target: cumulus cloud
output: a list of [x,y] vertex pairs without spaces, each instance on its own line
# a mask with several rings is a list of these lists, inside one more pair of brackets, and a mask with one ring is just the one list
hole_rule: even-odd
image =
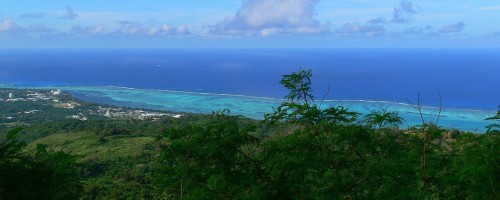
[[92,26],[73,26],[71,30],[72,35],[73,34],[80,35],[94,35],[103,33],[104,29],[104,26],[100,25],[94,25]]
[[417,13],[416,9],[414,7],[413,3],[407,0],[403,0],[400,2],[400,6],[396,8],[394,8],[392,22],[397,23],[406,23],[411,21],[411,18],[413,14]]
[[46,15],[46,13],[26,13],[18,16],[20,17],[18,18],[44,18]]
[[144,28],[142,24],[142,23],[134,21],[122,21],[118,23],[120,24],[120,26],[118,30],[118,33],[130,35],[137,34],[141,32],[144,32]]
[[417,6],[416,6],[411,2],[407,0],[401,0],[400,4],[395,8],[393,10],[393,14],[391,19],[387,20],[386,18],[380,17],[367,21],[369,22],[367,23],[378,24],[390,22],[395,23],[407,23],[411,21],[414,14],[418,13],[421,9]]
[[206,34],[239,36],[242,35],[254,36],[258,35],[263,36],[267,36],[279,34],[319,34],[328,33],[330,30],[328,25],[322,25],[314,19],[315,11],[314,5],[320,0],[246,0],[234,16],[230,16],[213,26],[206,26]]
[[146,26],[143,24],[139,22],[135,21],[122,21],[118,30],[117,33],[127,35],[137,35],[158,36],[162,36],[183,35],[187,35],[191,33],[186,25],[181,25],[177,26],[177,27],[166,24],[157,27],[155,26]]
[[466,26],[464,22],[459,22],[455,24],[444,25],[439,31],[441,33],[458,33],[462,32],[465,27]]
[[337,33],[341,35],[342,36],[356,36],[375,37],[382,36],[384,35],[386,31],[384,27],[379,25],[362,25],[358,23],[349,23],[345,24],[340,28],[335,31]]
[[104,27],[100,25],[94,26],[88,26],[84,27],[80,26],[75,26],[68,32],[64,32],[60,30],[50,27],[42,23],[38,24],[33,24],[24,26],[18,25],[12,20],[8,19],[6,20],[0,21],[0,34],[6,36],[10,37],[27,38],[35,38],[52,37],[56,36],[57,37],[73,35],[94,35],[102,33],[104,29]]
[[78,16],[78,14],[74,12],[72,8],[68,6],[66,8],[66,13],[63,14],[63,16],[62,14],[60,18],[63,19],[76,19]]
[[183,25],[177,26],[179,27],[175,27],[165,24],[159,27],[150,27],[147,33],[149,35],[161,35],[165,36],[172,35],[185,35],[190,33],[190,32],[187,27],[188,26]]
[[49,27],[44,24],[33,24],[29,26],[21,26],[17,25],[13,20],[8,19],[6,20],[0,21],[0,34],[4,34],[16,37],[24,36],[37,37],[59,34],[61,32],[53,28]]

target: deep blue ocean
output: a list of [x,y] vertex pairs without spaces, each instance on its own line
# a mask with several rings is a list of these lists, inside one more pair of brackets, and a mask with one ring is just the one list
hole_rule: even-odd
[[287,93],[278,83],[282,75],[301,69],[313,69],[313,87],[316,95],[320,100],[325,94],[327,99],[390,101],[399,102],[416,101],[419,92],[424,105],[435,106],[439,104],[439,91],[442,95],[444,107],[475,109],[496,109],[500,102],[500,49],[302,49],[298,50],[280,49],[221,49],[175,50],[167,49],[129,50],[117,49],[97,50],[93,49],[77,50],[44,50],[0,50],[0,83],[7,84],[45,86],[65,85],[92,86],[118,86],[147,89],[164,89],[171,90],[244,95],[281,98]]
[[[458,126],[472,120],[476,120],[477,124],[465,126],[464,129],[484,128],[484,116],[494,113],[500,103],[500,49],[294,49],[111,49],[33,49],[31,50],[0,50],[0,83],[5,87],[44,87],[53,88],[64,87],[85,99],[132,106],[170,109],[181,111],[206,113],[209,109],[219,109],[225,106],[232,106],[242,114],[253,117],[269,110],[277,102],[258,102],[248,98],[243,101],[240,97],[229,99],[221,99],[216,95],[198,96],[205,94],[227,94],[260,97],[282,98],[287,92],[279,83],[282,75],[301,69],[313,69],[313,88],[317,99],[338,100],[363,100],[373,102],[368,106],[361,104],[354,105],[360,110],[368,112],[371,108],[384,106],[372,104],[381,101],[405,103],[409,100],[416,104],[418,93],[422,97],[422,105],[434,107],[440,103],[439,93],[443,98],[443,106],[449,110],[449,126]],[[471,118],[454,116],[469,116],[463,110],[485,110],[481,114],[473,113]],[[161,90],[192,92],[171,94],[160,93]],[[412,111],[407,110],[409,119],[414,117]],[[92,86],[119,86],[112,88],[101,88]],[[200,106],[210,100],[210,105]],[[430,111],[429,116],[435,115],[435,111]],[[254,110],[249,115],[247,110]],[[169,105],[162,103],[171,101]],[[254,102],[248,104],[238,102]],[[128,88],[140,89],[135,91]],[[400,107],[400,111],[407,109]]]

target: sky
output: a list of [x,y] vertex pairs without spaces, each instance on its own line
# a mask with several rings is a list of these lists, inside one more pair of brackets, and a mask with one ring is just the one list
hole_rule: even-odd
[[46,0],[0,0],[0,48],[233,48],[258,48],[262,47],[279,48],[315,48],[348,47],[370,48],[375,47],[403,47],[416,48],[423,47],[464,48],[473,47],[496,48],[500,47],[500,1],[496,0],[339,0],[150,0],[146,1],[132,0],[77,0],[65,1]]

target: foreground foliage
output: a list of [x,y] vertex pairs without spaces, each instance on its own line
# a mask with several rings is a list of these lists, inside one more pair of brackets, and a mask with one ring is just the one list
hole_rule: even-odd
[[215,113],[207,124],[170,129],[164,136],[163,143],[161,172],[156,181],[167,197],[173,199],[376,199],[498,199],[500,191],[500,134],[494,131],[483,135],[464,134],[452,135],[435,124],[423,122],[421,126],[415,127],[410,131],[404,131],[394,128],[404,120],[395,113],[385,110],[368,114],[360,124],[357,119],[359,114],[342,107],[332,107],[322,110],[315,101],[310,89],[311,71],[301,71],[283,77],[281,82],[291,93],[285,97],[287,101],[266,116],[265,128],[274,132],[267,137],[258,137],[254,126],[238,122],[238,117]]
[[0,141],[0,199],[76,199],[81,196],[82,188],[76,164],[75,165],[76,157],[60,152],[54,152],[47,150],[46,146],[42,145],[38,145],[35,152],[31,154],[23,152],[24,143],[17,140],[16,136],[20,129],[14,129],[8,133],[6,139]]

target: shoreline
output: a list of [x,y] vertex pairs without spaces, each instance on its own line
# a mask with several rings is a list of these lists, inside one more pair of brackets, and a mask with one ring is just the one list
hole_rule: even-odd
[[[157,89],[139,88],[109,85],[55,85],[39,86],[25,85],[27,86],[20,85],[8,84],[0,83],[0,88],[7,88],[30,89],[55,89],[70,88],[68,91],[72,90],[71,88],[105,88],[122,89],[136,91],[166,92],[171,93],[189,94],[200,95],[208,95],[230,97],[246,98],[257,99],[262,99],[275,101],[282,102],[283,98],[266,97],[262,96],[257,96],[238,94],[213,93],[207,92],[180,91],[180,90]],[[412,106],[412,104],[408,103],[393,101],[380,100],[358,99],[326,99],[317,102],[345,102],[349,103],[353,102],[358,103],[369,103],[390,104],[404,106]],[[460,108],[454,107],[442,107],[443,109],[450,110],[462,111],[475,112],[495,112],[496,114],[496,109],[489,110],[489,109]],[[431,109],[438,109],[441,107],[435,106],[430,106],[422,105],[422,108]],[[90,91],[89,89],[84,91]]]
[[[17,86],[12,85],[8,88],[19,89],[43,89],[47,90],[60,89],[73,95],[77,93],[77,98],[85,101],[137,108],[200,114],[209,114],[213,111],[227,109],[231,110],[231,115],[241,115],[245,117],[257,120],[264,120],[264,114],[272,112],[272,108],[280,105],[284,101],[273,98],[263,98],[241,95],[219,94],[175,91],[169,90],[141,89],[111,86]],[[419,125],[422,124],[418,111],[409,104],[386,101],[352,100],[327,100],[322,102],[321,108],[325,108],[335,106],[342,106],[347,108],[352,111],[360,113],[359,120],[365,115],[371,112],[387,108],[391,111],[398,112],[400,117],[405,118],[405,123],[400,125],[401,128]],[[486,118],[496,115],[496,111],[461,109],[448,108],[444,107],[441,112],[439,125],[447,129],[455,129],[477,133],[481,133],[486,131],[486,126],[494,122],[490,120],[486,120]],[[435,122],[439,113],[439,107],[422,106],[422,110],[426,123]],[[5,84],[0,84],[0,88],[7,88]]]

